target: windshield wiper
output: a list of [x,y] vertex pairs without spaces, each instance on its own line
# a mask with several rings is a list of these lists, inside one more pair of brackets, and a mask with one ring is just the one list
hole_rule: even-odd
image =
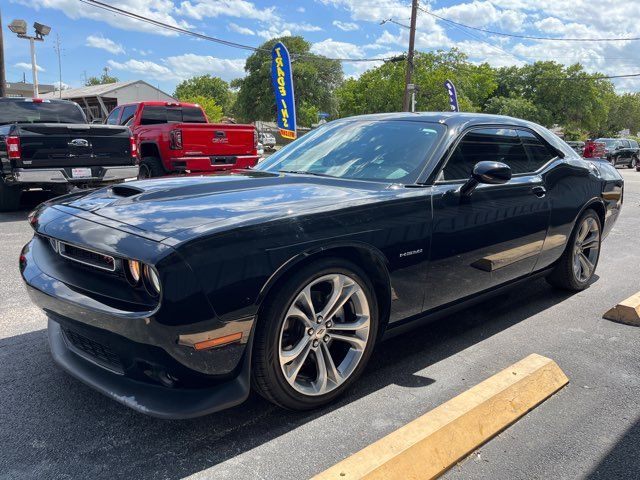
[[331,175],[320,173],[301,170],[279,170],[280,173],[298,174],[305,175],[309,175],[323,177],[334,178],[338,178],[338,177]]

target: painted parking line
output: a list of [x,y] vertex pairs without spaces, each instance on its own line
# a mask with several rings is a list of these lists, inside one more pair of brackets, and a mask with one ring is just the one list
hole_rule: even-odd
[[537,354],[532,354],[427,413],[316,476],[313,480],[342,480],[371,479],[404,480],[437,478],[456,463],[527,413],[568,383],[568,378],[554,361]]
[[620,323],[636,326],[640,326],[640,292],[639,292],[619,303],[604,314],[603,318]]

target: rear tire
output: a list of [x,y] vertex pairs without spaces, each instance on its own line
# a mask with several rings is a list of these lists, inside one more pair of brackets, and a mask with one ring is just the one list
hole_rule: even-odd
[[[353,263],[337,258],[325,258],[301,268],[270,293],[257,321],[253,350],[252,386],[266,399],[284,408],[295,410],[308,410],[327,404],[342,394],[362,373],[371,355],[376,339],[379,323],[377,302],[371,282],[364,271]],[[342,298],[347,298],[340,307]]]
[[629,168],[633,169],[637,169],[638,167],[638,158],[635,156],[633,156],[631,160],[631,163],[629,164]]
[[160,159],[156,157],[143,157],[140,162],[139,169],[138,179],[146,179],[151,178],[160,177],[165,175],[165,171],[163,167]]
[[581,216],[575,226],[565,250],[557,265],[547,278],[548,283],[555,287],[565,290],[577,292],[586,289],[595,272],[599,258],[601,242],[601,227],[600,218],[594,210],[588,208]]
[[6,212],[9,211],[14,211],[18,209],[20,205],[21,192],[21,188],[16,186],[11,185],[7,185],[1,177],[0,180],[0,211]]

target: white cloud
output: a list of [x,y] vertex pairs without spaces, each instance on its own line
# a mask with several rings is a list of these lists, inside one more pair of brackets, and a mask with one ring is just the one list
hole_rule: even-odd
[[261,30],[256,32],[257,35],[265,39],[265,40],[269,40],[273,38],[287,36],[291,36],[292,32],[289,30],[282,30],[274,26],[272,26],[267,29]]
[[448,19],[461,23],[477,27],[482,27],[495,24],[506,30],[513,31],[522,31],[527,14],[520,11],[509,9],[504,10],[496,8],[492,2],[475,0],[472,2],[459,4],[437,10],[434,13]]
[[223,16],[228,16],[263,21],[270,21],[277,20],[278,16],[274,13],[275,7],[261,9],[257,7],[251,2],[244,0],[188,0],[181,2],[178,11],[181,14],[198,20],[202,20],[207,17],[212,18]]
[[121,62],[109,60],[107,65],[116,70],[125,71],[139,76],[143,78],[153,78],[158,80],[178,82],[197,75],[209,74],[218,76],[228,81],[245,75],[244,69],[245,59],[222,59],[211,56],[188,53],[183,55],[171,56],[161,59],[159,63],[148,60],[131,59]]
[[[62,11],[66,16],[74,20],[83,19],[90,19],[104,22],[115,28],[136,31],[143,31],[149,33],[174,37],[176,33],[126,16],[118,15],[96,7],[73,0],[17,0],[22,4],[38,11],[42,9],[54,9]],[[176,10],[173,0],[122,0],[114,2],[109,2],[115,6],[125,9],[147,18],[183,28],[190,28],[191,26],[187,21],[175,18]]]
[[[31,63],[21,62],[19,62],[14,65],[15,68],[32,71],[32,67]],[[45,69],[39,65],[36,65],[36,70],[39,72],[45,72]]]
[[228,28],[231,31],[245,35],[255,35],[255,32],[249,28],[243,27],[234,23],[229,23]]
[[344,22],[337,20],[333,20],[332,24],[341,30],[346,31],[354,31],[359,29],[359,28],[358,24],[351,22]]
[[311,52],[328,57],[347,58],[353,58],[351,59],[362,58],[364,55],[363,50],[358,46],[354,44],[346,42],[336,41],[330,38],[314,44],[311,48]]
[[86,38],[86,46],[105,50],[113,54],[124,54],[125,51],[122,45],[115,42],[108,38],[100,36],[91,35]]

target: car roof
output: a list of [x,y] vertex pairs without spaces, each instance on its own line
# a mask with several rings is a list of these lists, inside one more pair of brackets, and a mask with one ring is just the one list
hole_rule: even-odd
[[369,114],[345,118],[340,120],[397,120],[420,121],[444,124],[448,126],[458,126],[478,124],[507,124],[526,127],[535,127],[540,128],[540,126],[528,121],[508,116],[478,113],[468,112],[394,112],[390,113]]
[[[39,103],[37,102],[33,102],[34,99],[29,97],[1,97],[0,102],[28,102]],[[48,103],[69,104],[77,105],[77,103],[73,101],[61,99],[45,99],[37,98],[36,100]]]

